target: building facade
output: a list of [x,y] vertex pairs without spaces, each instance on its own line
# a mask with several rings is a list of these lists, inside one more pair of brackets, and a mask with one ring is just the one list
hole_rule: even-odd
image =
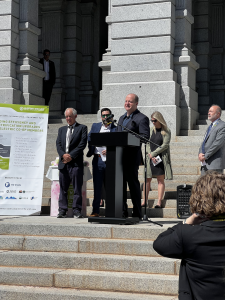
[[83,114],[97,113],[101,107],[111,107],[116,118],[123,113],[124,98],[129,93],[135,93],[140,97],[139,108],[148,116],[157,109],[163,114],[174,135],[178,135],[181,129],[192,129],[199,114],[206,114],[209,106],[214,103],[219,104],[224,110],[225,72],[224,50],[225,46],[224,33],[225,29],[224,0],[85,0],[0,0],[0,102],[33,105],[41,105],[45,103],[42,97],[42,80],[45,75],[39,62],[43,50],[47,48],[51,51],[50,59],[55,62],[57,77],[50,103],[50,115],[61,115],[66,107],[73,107]]

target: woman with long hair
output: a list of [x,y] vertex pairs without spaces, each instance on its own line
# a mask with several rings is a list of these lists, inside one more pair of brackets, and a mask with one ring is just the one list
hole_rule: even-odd
[[[145,194],[145,183],[143,186],[143,197],[144,201],[142,202],[142,206],[144,206],[146,201],[145,197],[148,199],[148,195],[150,190],[150,186],[152,178],[157,178],[158,184],[158,200],[157,204],[154,208],[162,208],[162,201],[164,194],[165,190],[165,186],[164,179],[172,180],[173,178],[170,157],[170,151],[169,146],[171,138],[171,133],[161,113],[156,110],[151,116],[151,122],[153,123],[153,127],[150,128],[150,142],[154,142],[147,145],[147,151],[148,155],[147,160],[147,176],[146,193],[146,197]],[[161,162],[157,163],[158,162],[158,158],[160,158]],[[157,146],[152,143],[159,145]]]

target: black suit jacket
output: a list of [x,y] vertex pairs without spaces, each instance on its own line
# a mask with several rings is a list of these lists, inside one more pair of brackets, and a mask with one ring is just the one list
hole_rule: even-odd
[[[149,122],[149,118],[145,115],[143,114],[137,109],[133,114],[130,121],[127,123],[126,127],[136,133],[149,140],[150,134]],[[139,165],[144,163],[143,162],[141,149],[141,145],[140,147],[130,147],[125,149],[124,158],[127,162],[131,161]],[[123,132],[123,128],[119,125],[123,125],[124,115],[120,117],[116,131],[119,132]]]
[[225,221],[212,221],[210,220],[198,225],[193,226],[185,224],[179,224],[160,234],[153,244],[154,249],[161,255],[165,257],[182,259],[181,263],[179,279],[179,300],[225,300],[225,278],[224,274],[225,270]]
[[[83,150],[85,149],[87,142],[87,126],[80,124],[76,122],[72,136],[69,147],[69,153],[72,158],[72,160],[69,164],[73,165],[71,166],[83,167]],[[65,165],[62,161],[62,157],[66,152],[66,137],[68,126],[64,126],[60,128],[59,127],[58,136],[56,142],[57,151],[59,155],[59,163],[58,168],[59,170],[64,168],[66,164]]]
[[[49,60],[49,79],[53,86],[55,83],[56,78],[55,65],[53,61]],[[43,72],[44,70],[44,58],[41,58],[39,62],[40,63],[41,63],[43,67]]]
[[[85,156],[90,157],[93,155],[94,155],[95,149],[96,147],[91,144],[91,134],[94,133],[99,133],[101,129],[102,125],[102,122],[98,122],[100,123],[93,123],[91,130],[88,134],[88,150],[89,148],[87,155]],[[116,128],[116,127],[112,122],[110,132],[114,132]]]

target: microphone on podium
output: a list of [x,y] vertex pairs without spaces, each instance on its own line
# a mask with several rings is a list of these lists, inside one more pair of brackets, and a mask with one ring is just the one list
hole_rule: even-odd
[[107,126],[114,122],[112,119],[113,119],[114,115],[112,114],[111,113],[108,117],[103,120],[103,123],[107,125]]

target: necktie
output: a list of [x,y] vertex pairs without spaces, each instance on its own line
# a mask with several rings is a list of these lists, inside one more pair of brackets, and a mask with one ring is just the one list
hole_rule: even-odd
[[202,144],[202,153],[205,154],[205,143],[207,139],[212,128],[213,123],[211,123],[207,130],[204,140]]
[[67,146],[68,144],[67,150],[67,154],[68,152],[70,143],[72,135],[72,132],[73,126],[69,126],[69,132],[67,136]]

